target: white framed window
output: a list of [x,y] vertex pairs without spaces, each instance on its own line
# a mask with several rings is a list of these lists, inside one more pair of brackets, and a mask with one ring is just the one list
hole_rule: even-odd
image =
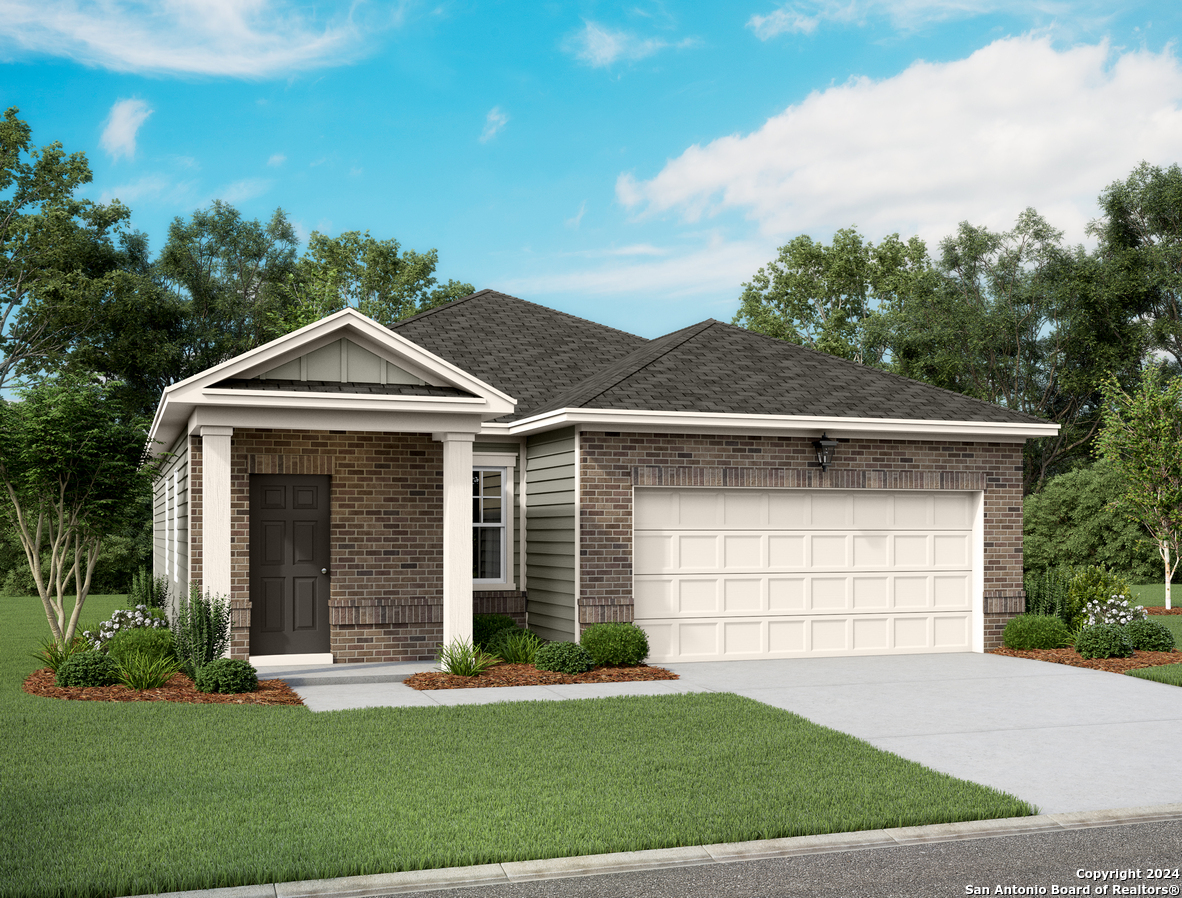
[[513,479],[516,456],[482,453],[474,453],[472,479],[473,562],[473,586],[497,587],[503,589],[513,588]]

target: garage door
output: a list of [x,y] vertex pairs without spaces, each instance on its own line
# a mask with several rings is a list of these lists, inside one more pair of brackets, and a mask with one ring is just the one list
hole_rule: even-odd
[[673,661],[967,651],[974,649],[974,595],[980,588],[974,570],[980,552],[973,533],[980,493],[904,491],[637,489],[634,495],[634,594],[636,623],[648,632],[652,661]]

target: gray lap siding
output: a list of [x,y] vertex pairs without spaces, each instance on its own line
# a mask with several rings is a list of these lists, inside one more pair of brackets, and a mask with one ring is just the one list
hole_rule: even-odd
[[984,497],[984,546],[985,648],[998,647],[1004,622],[1024,608],[1022,577],[1022,445],[1018,443],[899,440],[843,440],[827,473],[817,466],[811,439],[791,437],[639,434],[584,431],[580,436],[580,626],[606,621],[632,621],[632,499],[634,486],[775,487],[854,489],[937,489],[982,490]]

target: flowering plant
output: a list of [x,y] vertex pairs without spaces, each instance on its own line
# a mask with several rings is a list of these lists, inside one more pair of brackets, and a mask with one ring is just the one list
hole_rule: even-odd
[[1126,597],[1114,595],[1103,601],[1094,600],[1088,602],[1085,607],[1087,625],[1114,624],[1122,626],[1136,620],[1147,619],[1147,613],[1142,605],[1133,606]]
[[88,640],[94,649],[102,649],[117,633],[134,628],[168,628],[168,621],[144,604],[139,604],[134,609],[116,610],[108,620],[101,623],[97,631],[85,630],[82,636]]

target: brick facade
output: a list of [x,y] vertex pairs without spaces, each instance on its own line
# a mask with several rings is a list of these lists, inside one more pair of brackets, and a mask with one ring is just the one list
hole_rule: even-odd
[[952,443],[911,440],[843,440],[827,473],[819,469],[811,439],[794,437],[638,434],[584,431],[580,438],[580,624],[633,620],[632,577],[632,496],[633,486],[774,487],[853,489],[937,489],[982,490],[984,494],[984,544],[985,648],[998,647],[1005,622],[1025,608],[1022,580],[1022,445],[1018,443]]

